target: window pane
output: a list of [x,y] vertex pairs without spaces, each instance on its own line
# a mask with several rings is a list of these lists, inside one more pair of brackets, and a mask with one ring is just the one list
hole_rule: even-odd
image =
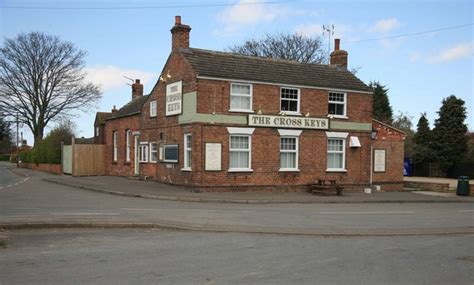
[[344,105],[342,104],[337,104],[336,107],[336,113],[334,114],[340,115],[344,115]]
[[328,168],[332,168],[341,169],[343,168],[342,162],[343,154],[341,153],[328,153]]
[[230,153],[230,168],[238,168],[239,157],[239,153],[234,151]]
[[240,106],[240,97],[238,96],[231,96],[231,109],[238,109],[242,108]]
[[296,153],[292,152],[290,153],[286,152],[284,153],[280,153],[280,167],[283,168],[296,168]]

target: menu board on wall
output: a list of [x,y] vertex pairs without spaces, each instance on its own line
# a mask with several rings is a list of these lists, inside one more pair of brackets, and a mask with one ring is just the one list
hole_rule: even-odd
[[386,152],[385,150],[377,149],[375,150],[374,151],[374,172],[385,172],[386,168]]
[[208,171],[221,171],[221,159],[222,147],[221,143],[206,143],[205,146],[205,170]]

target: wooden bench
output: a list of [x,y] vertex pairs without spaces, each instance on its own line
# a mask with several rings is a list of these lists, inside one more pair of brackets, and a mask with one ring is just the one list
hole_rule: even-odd
[[313,184],[310,185],[310,191],[312,194],[327,195],[335,195],[342,196],[343,192],[343,187],[337,184],[335,180],[329,180],[319,179],[318,178],[317,183]]

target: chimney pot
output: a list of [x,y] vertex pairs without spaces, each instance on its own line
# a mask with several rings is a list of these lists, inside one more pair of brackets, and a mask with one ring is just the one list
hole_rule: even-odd
[[181,16],[177,16],[179,15],[175,16],[175,25],[181,25]]
[[135,82],[137,84],[141,83],[140,82],[140,79],[136,79]]
[[340,39],[335,39],[335,49],[333,50],[338,51],[340,48]]

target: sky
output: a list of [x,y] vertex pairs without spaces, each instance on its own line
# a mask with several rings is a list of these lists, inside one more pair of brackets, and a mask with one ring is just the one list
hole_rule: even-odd
[[[171,38],[170,29],[174,24],[174,15],[182,15],[182,23],[191,26],[190,42],[192,47],[215,50],[222,50],[251,38],[259,38],[267,34],[282,33],[299,33],[309,36],[322,36],[322,25],[334,25],[334,38],[341,38],[341,48],[349,52],[349,68],[358,68],[357,76],[366,83],[378,81],[389,89],[389,99],[395,115],[401,112],[410,116],[415,128],[421,113],[426,112],[432,128],[443,99],[453,94],[465,101],[468,114],[467,122],[469,130],[474,130],[473,56],[474,52],[473,1],[320,1],[286,0],[145,1],[17,1],[0,0],[0,45],[7,38],[12,38],[21,33],[36,31],[58,36],[63,40],[72,42],[80,49],[87,51],[86,63],[87,79],[101,86],[103,96],[97,107],[86,113],[77,113],[73,119],[77,125],[78,137],[92,137],[95,111],[110,111],[114,105],[120,107],[131,99],[130,81],[123,76],[141,79],[146,95],[157,80],[171,49]],[[32,135],[24,128],[24,137],[32,144]],[[323,38],[324,44],[328,44],[327,33]]]

